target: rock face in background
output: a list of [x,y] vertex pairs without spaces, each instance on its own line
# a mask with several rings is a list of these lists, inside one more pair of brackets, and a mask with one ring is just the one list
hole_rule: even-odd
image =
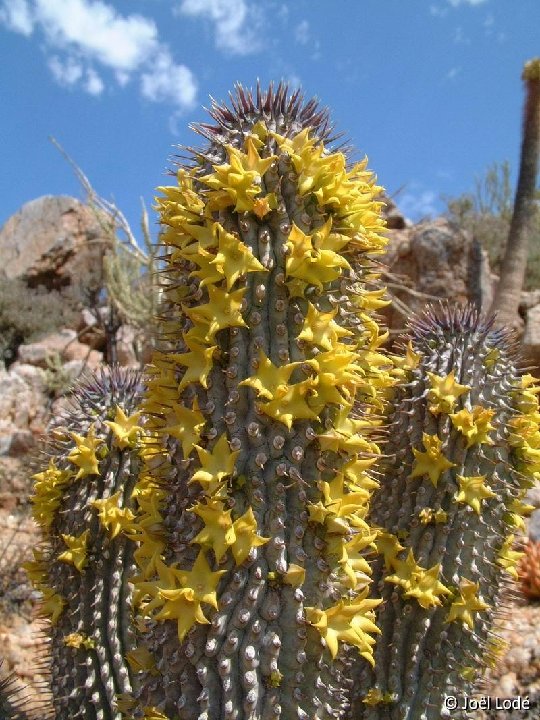
[[66,328],[56,333],[49,335],[37,342],[20,345],[18,349],[18,362],[39,367],[46,369],[51,361],[57,356],[62,363],[77,360],[84,361],[89,369],[96,369],[103,360],[102,353],[78,341],[76,331]]
[[385,310],[385,318],[394,333],[403,328],[411,313],[421,310],[427,302],[435,302],[439,299],[446,299],[458,303],[472,302],[484,310],[488,309],[492,299],[492,279],[486,254],[472,237],[444,219],[438,219],[417,225],[389,231],[389,244],[387,254],[383,260],[388,269],[387,283],[392,295],[396,300],[394,306]]
[[21,364],[17,367],[7,371],[0,369],[0,456],[5,455],[17,456],[22,455],[35,447],[37,437],[44,432],[47,421],[48,412],[47,408],[46,379],[45,371],[31,365]]
[[383,212],[388,228],[392,230],[397,229],[403,229],[411,225],[410,221],[406,219],[392,199],[386,196],[381,199],[384,203]]
[[[30,288],[40,286],[49,291],[85,287],[91,279],[101,286],[102,257],[109,246],[105,229],[105,216],[102,224],[92,209],[74,198],[63,196],[44,196],[27,203],[0,228],[0,278],[20,279]],[[0,456],[17,457],[35,449],[40,436],[45,430],[50,412],[58,395],[85,370],[95,370],[101,365],[106,342],[104,331],[99,328],[89,308],[82,307],[80,320],[74,320],[72,327],[64,327],[35,341],[18,345],[15,361],[5,370],[0,359]],[[139,365],[134,346],[138,338],[134,329],[128,326],[121,326],[117,334],[119,364]]]
[[31,288],[41,284],[51,290],[77,284],[92,274],[97,267],[101,267],[101,258],[107,245],[105,234],[93,210],[76,199],[66,196],[44,196],[27,203],[7,221],[0,231],[0,267],[8,278],[23,278]]
[[520,306],[520,310],[526,319],[525,329],[522,340],[522,350],[527,362],[533,364],[536,368],[540,368],[540,304],[540,300],[538,290],[533,293],[527,293],[528,297],[536,295],[536,304],[529,305],[524,303]]

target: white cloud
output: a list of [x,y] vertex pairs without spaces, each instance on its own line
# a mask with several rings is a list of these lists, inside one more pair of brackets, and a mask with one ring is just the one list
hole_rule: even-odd
[[465,5],[476,6],[482,4],[488,0],[448,0],[448,1],[453,7],[457,7],[460,5]]
[[109,71],[121,87],[125,86],[133,76],[139,76],[142,95],[148,100],[173,104],[179,112],[194,105],[197,83],[188,67],[175,63],[167,45],[160,40],[154,20],[135,13],[123,15],[111,4],[101,0],[0,0],[0,20],[8,29],[28,35],[39,28],[45,39],[45,51],[48,57],[47,63],[56,81],[63,86],[78,86],[91,95],[99,95],[106,89],[101,70]]
[[85,68],[82,63],[73,57],[62,59],[58,55],[54,55],[48,59],[48,65],[56,81],[61,85],[67,87],[72,87],[78,85],[86,92],[91,95],[97,96],[101,94],[104,89],[104,85],[103,81],[96,71],[92,68]]
[[456,44],[465,44],[467,45],[471,43],[470,39],[465,33],[462,27],[458,26],[454,32],[453,42]]
[[49,42],[55,47],[75,50],[84,54],[88,59],[95,60],[113,69],[127,72],[136,70],[155,50],[158,43],[157,29],[153,21],[138,15],[121,16],[113,7],[99,0],[35,0],[35,14]]
[[22,34],[28,36],[32,34],[34,24],[30,8],[26,0],[5,0],[0,8],[0,23],[4,24],[8,29]]
[[69,58],[63,61],[57,56],[55,55],[48,60],[48,65],[54,77],[59,84],[66,86],[72,86],[78,82],[83,76],[83,66],[73,58]]
[[217,47],[234,54],[243,55],[249,54],[258,50],[261,44],[257,34],[262,22],[261,10],[253,5],[248,4],[247,0],[182,0],[175,12],[195,18],[199,17],[210,21],[214,24],[215,40]]
[[446,79],[451,81],[455,79],[460,73],[461,71],[461,67],[457,66],[456,67],[452,67],[446,74]]
[[84,85],[85,90],[90,94],[95,96],[99,95],[103,92],[104,88],[104,84],[101,78],[93,68],[88,68],[86,75],[86,79]]
[[430,5],[429,12],[430,10],[430,14],[436,17],[445,17],[448,13],[448,8],[435,5]]
[[478,6],[488,1],[489,0],[446,0],[447,4],[446,6],[442,5],[432,4],[429,7],[429,11],[432,16],[443,18],[447,16],[449,10],[448,5],[454,8],[456,8],[462,5],[474,6]]
[[141,75],[141,89],[143,96],[152,101],[159,102],[169,102],[180,107],[189,107],[194,103],[196,95],[196,83],[192,73],[186,66],[176,64],[167,50],[162,50],[152,63],[152,68]]
[[306,45],[309,41],[310,37],[310,31],[309,22],[303,19],[295,29],[295,38],[298,43],[302,45]]
[[436,215],[438,213],[437,206],[437,196],[433,191],[429,190],[414,192],[414,188],[415,184],[413,182],[413,188],[409,191],[398,197],[396,201],[401,212],[407,217],[415,221]]
[[285,77],[285,81],[287,84],[290,90],[294,90],[299,88],[302,86],[302,82],[300,76],[293,72],[289,74]]

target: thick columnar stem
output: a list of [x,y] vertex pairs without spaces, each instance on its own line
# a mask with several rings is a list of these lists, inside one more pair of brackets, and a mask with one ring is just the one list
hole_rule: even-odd
[[[334,659],[342,642],[350,643],[370,663],[376,601],[368,599],[369,567],[361,555],[375,538],[364,519],[374,482],[367,472],[379,452],[367,431],[377,425],[378,395],[390,382],[387,360],[376,351],[381,339],[371,311],[382,303],[380,291],[368,291],[373,276],[371,255],[382,252],[379,192],[363,162],[348,169],[344,155],[326,150],[327,120],[312,104],[302,107],[297,94],[288,100],[282,87],[254,99],[240,88],[232,111],[216,105],[212,112],[217,126],[197,128],[212,141],[206,151],[194,153],[192,166],[179,168],[176,186],[164,188],[158,205],[165,228],[167,294],[170,305],[165,335],[172,348],[157,355],[144,408],[155,447],[149,444],[145,473],[160,487],[159,519],[167,540],[157,552],[145,554],[135,586],[136,609],[144,629],[139,642],[155,660],[155,675],[149,674],[136,698],[148,714],[153,707],[183,719],[240,720],[341,718],[347,706],[347,683]],[[363,404],[365,417],[361,421],[352,409],[355,402]]]
[[[470,309],[429,313],[412,323],[409,349],[399,371],[404,376],[396,391],[381,470],[381,483],[373,498],[369,521],[380,528],[376,542],[381,557],[373,564],[373,592],[384,599],[376,615],[381,632],[376,645],[374,669],[362,665],[355,683],[352,717],[367,720],[436,720],[442,716],[444,695],[454,687],[461,697],[472,688],[474,679],[496,655],[497,638],[492,635],[493,617],[500,604],[501,592],[515,573],[516,554],[511,544],[526,507],[522,504],[535,451],[527,451],[525,436],[517,435],[517,429],[537,425],[537,397],[526,387],[531,379],[520,380],[515,365],[515,351],[507,334],[493,330]],[[534,444],[540,439],[536,429]]]
[[50,673],[56,720],[75,718],[83,720],[120,720],[121,715],[117,707],[118,696],[132,691],[131,672],[128,660],[133,641],[131,623],[129,578],[133,571],[133,543],[121,532],[134,517],[132,492],[137,476],[139,427],[140,377],[137,373],[118,369],[101,375],[78,386],[68,413],[56,422],[52,435],[48,466],[43,472],[37,474],[33,502],[33,515],[43,532],[43,547],[34,551],[34,560],[26,565],[30,577],[44,595],[43,612],[51,621],[51,644]]

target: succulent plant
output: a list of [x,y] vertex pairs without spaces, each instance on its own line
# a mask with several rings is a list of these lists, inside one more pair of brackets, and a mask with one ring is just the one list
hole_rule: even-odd
[[134,544],[120,531],[133,516],[133,489],[138,473],[138,429],[141,377],[136,371],[112,369],[80,382],[72,396],[70,408],[53,422],[46,469],[34,476],[33,515],[43,534],[42,546],[34,550],[34,560],[25,565],[30,578],[43,594],[42,612],[50,619],[51,632],[50,655],[50,681],[56,718],[88,718],[103,717],[120,719],[120,712],[110,711],[118,694],[131,690],[129,658],[133,635],[130,620],[131,589],[129,579],[134,569]]
[[[164,335],[172,348],[156,356],[143,408],[157,449],[145,457],[144,483],[149,476],[159,485],[159,519],[168,540],[150,554],[134,584],[136,610],[144,627],[140,644],[155,661],[156,676],[141,684],[138,703],[184,718],[327,718],[346,708],[346,686],[337,657],[340,642],[348,641],[371,660],[376,601],[367,599],[369,568],[361,554],[375,539],[364,519],[375,482],[368,473],[379,452],[367,430],[377,428],[385,388],[391,383],[388,360],[377,349],[383,340],[372,311],[384,303],[381,290],[371,286],[375,279],[372,256],[384,250],[378,188],[363,162],[349,168],[344,154],[326,149],[329,126],[326,114],[301,104],[298,92],[288,99],[282,86],[254,98],[240,88],[231,110],[215,105],[211,113],[218,125],[197,128],[211,143],[204,151],[194,151],[192,165],[178,169],[176,186],[161,189],[158,207],[166,229],[161,239],[166,248],[168,317]],[[148,523],[147,513],[141,514],[141,528]]]
[[[36,716],[28,712],[25,708],[26,701],[25,692],[25,688],[18,683],[16,677],[12,674],[6,674],[1,671],[1,667],[2,663],[0,662],[0,720],[32,720]],[[46,711],[44,707],[44,713],[43,718],[46,718]]]
[[353,717],[399,719],[440,717],[445,693],[456,687],[457,695],[471,692],[481,671],[496,660],[501,644],[492,630],[493,620],[515,571],[519,553],[512,548],[516,531],[523,527],[522,517],[530,508],[522,501],[535,469],[534,453],[526,445],[524,427],[537,425],[537,407],[530,376],[520,377],[516,367],[516,347],[509,333],[496,331],[471,308],[431,310],[412,320],[408,345],[395,361],[402,378],[396,388],[388,423],[388,436],[380,469],[380,485],[372,499],[368,522],[379,529],[375,542],[380,556],[373,563],[373,594],[383,600],[375,618],[381,632],[377,642],[374,668],[355,662],[358,673],[354,689]]
[[517,567],[520,586],[521,590],[526,597],[530,599],[536,600],[540,599],[540,542],[529,539],[523,549],[523,555]]
[[[49,466],[36,477],[35,516],[48,541],[28,571],[42,590],[52,623],[52,681],[56,717],[167,720],[302,720],[384,718],[408,720],[439,717],[445,692],[459,682],[467,690],[475,671],[494,653],[490,625],[504,575],[516,574],[511,528],[520,529],[525,487],[539,470],[538,390],[529,375],[519,378],[511,339],[469,310],[430,313],[412,323],[410,343],[399,357],[388,354],[376,311],[387,303],[375,263],[385,248],[379,188],[364,161],[352,165],[345,151],[332,149],[333,131],[327,113],[281,85],[255,95],[238,86],[229,106],[212,104],[213,123],[195,127],[207,142],[178,167],[174,185],[158,189],[165,267],[160,347],[147,371],[145,396],[140,400],[139,379],[115,372],[79,389],[71,416],[56,424]],[[426,653],[429,642],[441,645],[442,660]]]

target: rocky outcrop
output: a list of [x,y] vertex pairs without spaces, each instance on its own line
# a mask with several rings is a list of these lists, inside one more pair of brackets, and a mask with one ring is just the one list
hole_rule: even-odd
[[526,308],[524,313],[525,317],[525,328],[522,340],[522,349],[527,362],[531,364],[537,368],[540,367],[540,304]]
[[44,432],[47,420],[47,403],[46,374],[44,370],[27,364],[21,364],[16,368],[12,368],[8,371],[0,369],[0,455],[8,455],[15,456],[23,454],[34,448],[37,438]]
[[89,369],[96,369],[103,360],[102,353],[78,341],[76,331],[71,329],[64,329],[58,332],[47,336],[36,342],[20,345],[18,349],[18,362],[47,369],[57,357],[62,363],[72,361],[83,361]]
[[23,278],[31,288],[40,285],[50,289],[58,289],[82,282],[101,267],[101,258],[107,245],[106,234],[93,210],[76,199],[66,196],[45,196],[26,203],[17,213],[10,218],[0,230],[0,267],[8,278]]
[[443,218],[399,230],[389,230],[389,246],[383,261],[387,268],[387,284],[395,302],[384,314],[390,328],[395,331],[401,329],[412,312],[420,311],[427,302],[433,302],[445,298],[457,303],[472,302],[484,310],[488,310],[492,297],[492,281],[486,254],[472,237]]
[[383,212],[388,229],[394,230],[395,229],[403,229],[410,226],[411,224],[400,211],[398,207],[391,198],[385,196],[381,199],[384,203]]

